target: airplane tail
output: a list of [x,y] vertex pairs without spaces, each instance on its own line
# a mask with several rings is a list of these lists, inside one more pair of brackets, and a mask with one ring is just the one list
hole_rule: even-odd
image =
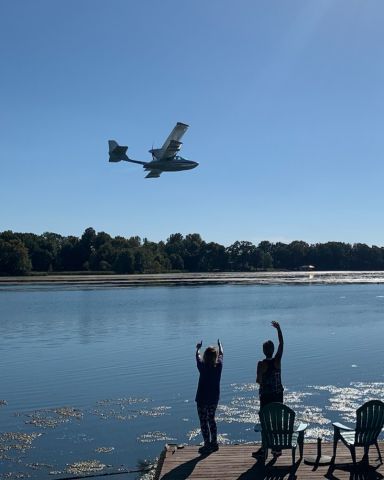
[[126,161],[130,161],[130,160],[126,153],[128,148],[127,146],[121,146],[114,140],[110,140],[108,141],[109,147],[109,162],[118,162],[123,160]]

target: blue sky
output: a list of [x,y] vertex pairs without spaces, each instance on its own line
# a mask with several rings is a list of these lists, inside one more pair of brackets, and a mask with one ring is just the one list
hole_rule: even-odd
[[[155,241],[164,240],[172,233],[200,233],[205,240],[228,245],[236,240],[307,241],[311,243],[332,240],[383,245],[384,111],[384,2],[380,0],[241,0],[182,1],[178,0],[61,0],[3,0],[0,5],[1,88],[0,93],[0,230],[41,233],[51,231],[67,235],[80,235],[88,226],[116,235],[138,235]],[[107,142],[110,137],[127,146],[132,157],[149,161],[151,145],[160,146],[178,120],[189,124],[181,154],[200,163],[198,168],[185,172],[164,174],[158,179],[145,179],[141,166],[122,163],[108,164]]]

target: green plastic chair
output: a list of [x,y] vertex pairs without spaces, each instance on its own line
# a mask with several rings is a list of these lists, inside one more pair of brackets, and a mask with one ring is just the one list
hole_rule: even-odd
[[297,429],[294,428],[295,412],[290,408],[281,403],[276,402],[265,405],[259,413],[261,428],[262,446],[266,460],[268,456],[268,449],[277,450],[292,449],[292,463],[295,464],[295,454],[297,445],[299,445],[300,455],[302,459],[303,455],[304,432],[308,425],[301,423]]
[[339,423],[333,423],[334,429],[333,461],[335,462],[337,445],[340,439],[350,451],[354,465],[356,465],[356,454],[355,447],[364,447],[364,457],[368,458],[369,447],[375,444],[379,457],[380,463],[383,463],[377,440],[384,424],[384,402],[377,400],[372,400],[367,402],[356,410],[356,425],[354,429]]

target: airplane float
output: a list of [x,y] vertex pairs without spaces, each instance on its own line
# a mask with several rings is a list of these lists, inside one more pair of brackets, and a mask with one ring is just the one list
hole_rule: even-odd
[[152,154],[152,161],[146,162],[132,159],[128,157],[127,152],[128,146],[121,146],[114,140],[109,140],[109,162],[113,162],[126,161],[143,165],[144,170],[149,172],[145,178],[158,178],[164,172],[172,172],[193,169],[199,165],[197,162],[185,159],[177,154],[181,148],[182,143],[180,140],[188,128],[188,125],[178,122],[170,134],[161,148],[157,149],[152,148],[149,152]]

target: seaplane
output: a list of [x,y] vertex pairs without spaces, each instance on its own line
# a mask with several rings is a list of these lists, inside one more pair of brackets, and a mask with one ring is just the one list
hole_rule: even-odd
[[152,148],[149,152],[152,156],[152,161],[146,162],[132,159],[128,157],[127,153],[128,147],[119,145],[115,140],[109,140],[109,162],[116,162],[125,161],[142,165],[144,169],[148,173],[145,178],[158,178],[164,172],[173,172],[193,169],[199,165],[196,161],[189,160],[177,155],[181,148],[182,142],[180,141],[187,130],[189,126],[183,123],[178,122],[166,140],[161,148]]

